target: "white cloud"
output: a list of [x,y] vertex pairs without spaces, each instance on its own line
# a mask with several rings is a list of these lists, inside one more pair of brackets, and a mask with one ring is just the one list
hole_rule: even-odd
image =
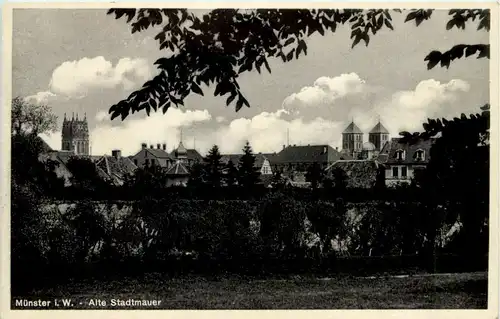
[[[309,121],[298,118],[291,120],[286,119],[286,111],[280,110],[273,113],[264,112],[253,117],[251,119],[241,118],[234,120],[228,125],[222,127],[210,135],[206,135],[205,140],[209,139],[220,147],[221,151],[227,153],[235,152],[240,153],[246,141],[249,141],[255,152],[276,152],[281,150],[283,145],[287,143],[288,137],[290,144],[304,145],[311,144],[334,144],[338,138],[342,128],[340,123],[323,119],[319,117]],[[204,145],[209,145],[208,140]]]
[[356,73],[350,73],[348,74],[342,74],[333,78],[324,76],[317,79],[312,86],[303,87],[299,92],[292,94],[286,98],[283,103],[283,108],[292,114],[311,119],[313,119],[319,116],[323,117],[339,111],[333,107],[336,101],[340,99],[350,96],[369,93],[373,90]]
[[422,131],[422,123],[426,122],[428,118],[433,118],[454,116],[460,113],[464,106],[460,104],[460,97],[470,89],[470,85],[466,82],[461,80],[452,80],[447,83],[442,83],[432,79],[419,82],[414,90],[396,92],[391,96],[389,100],[380,103],[368,112],[358,112],[356,117],[359,119],[360,127],[368,128],[369,117],[373,123],[378,115],[394,137],[401,131]]
[[49,91],[41,91],[34,95],[28,96],[24,98],[25,101],[33,103],[42,104],[48,104],[50,100],[56,97],[57,96],[53,93]]
[[[318,79],[314,85],[289,96],[283,103],[283,109],[273,112],[263,112],[250,118],[238,118],[230,121],[220,116],[213,118],[207,110],[185,111],[171,107],[165,115],[160,112],[139,119],[129,118],[118,126],[113,126],[107,111],[99,111],[95,117],[98,127],[91,130],[92,154],[109,154],[112,149],[121,149],[124,154],[135,154],[143,142],[149,144],[166,143],[170,150],[179,144],[180,128],[183,127],[183,139],[187,147],[192,147],[195,139],[197,149],[204,155],[212,145],[217,144],[223,153],[241,152],[244,143],[248,140],[256,152],[279,152],[289,137],[290,144],[304,145],[311,144],[328,144],[334,147],[340,146],[342,132],[352,117],[361,129],[366,133],[373,127],[379,117],[394,138],[402,130],[417,131],[422,129],[422,124],[428,117],[432,118],[460,114],[460,97],[471,88],[467,82],[454,79],[445,84],[432,79],[419,82],[414,89],[387,94],[380,91],[374,91],[374,86],[366,84],[357,74],[352,73],[332,78],[323,77]],[[53,143],[60,143],[60,134]],[[367,141],[368,134],[364,134]]]
[[[92,153],[97,155],[106,154],[110,154],[112,149],[118,149],[122,150],[123,154],[135,154],[140,148],[141,143],[153,144],[162,143],[167,143],[167,146],[170,150],[179,143],[180,128],[188,128],[201,123],[208,121],[212,118],[207,110],[183,111],[176,108],[171,108],[164,114],[161,112],[153,113],[148,117],[137,119],[130,118],[126,120],[119,126],[112,126],[110,122],[104,122],[99,124],[97,128],[91,130],[91,139]],[[102,120],[107,117],[102,116],[104,112],[99,112],[96,117]]]
[[56,94],[76,98],[86,96],[90,90],[107,88],[107,89],[121,86],[126,90],[130,90],[136,88],[152,77],[153,73],[150,65],[146,59],[136,58],[122,58],[114,65],[101,56],[93,58],[83,58],[77,61],[67,61],[58,66],[53,72],[50,82],[50,91]]

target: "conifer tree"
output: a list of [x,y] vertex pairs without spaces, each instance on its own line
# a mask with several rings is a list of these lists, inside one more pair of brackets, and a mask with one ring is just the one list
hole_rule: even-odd
[[233,186],[237,183],[238,177],[238,170],[237,168],[231,160],[229,160],[229,161],[226,165],[226,170],[225,181],[227,186]]
[[247,141],[243,149],[244,154],[240,159],[239,163],[238,176],[238,181],[240,186],[247,188],[252,188],[258,183],[260,174],[259,170],[255,166],[255,156],[251,147],[248,141]]
[[214,145],[210,150],[207,155],[204,159],[204,172],[206,182],[211,186],[216,187],[220,187],[222,180],[222,171],[223,165],[221,161],[222,157],[220,153],[217,145]]

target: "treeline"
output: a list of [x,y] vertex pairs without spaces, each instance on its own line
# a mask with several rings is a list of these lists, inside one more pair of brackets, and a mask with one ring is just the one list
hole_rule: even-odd
[[[259,200],[244,201],[182,200],[171,198],[159,199],[147,198],[138,201],[120,202],[102,202],[80,201],[62,211],[53,206],[45,206],[28,192],[18,190],[13,195],[13,206],[12,276],[17,288],[30,287],[44,276],[49,282],[81,276],[133,275],[148,271],[156,271],[175,276],[195,273],[205,275],[233,274],[247,276],[270,276],[296,274],[334,275],[339,274],[361,275],[416,271],[462,271],[487,269],[487,249],[488,233],[484,231],[474,251],[463,252],[464,243],[468,240],[461,231],[451,231],[456,226],[452,218],[446,219],[446,209],[437,209],[418,202],[390,202],[380,201],[357,204],[346,203],[340,198],[333,202],[317,201],[302,201],[278,192],[271,193]],[[33,272],[32,266],[36,265],[38,271]]]

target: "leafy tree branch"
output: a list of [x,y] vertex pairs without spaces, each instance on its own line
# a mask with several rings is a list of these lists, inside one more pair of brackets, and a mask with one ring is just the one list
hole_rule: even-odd
[[[264,68],[271,74],[269,58],[279,58],[285,63],[308,54],[306,39],[317,32],[322,35],[335,32],[339,26],[349,25],[351,29],[352,49],[362,41],[368,46],[371,37],[384,28],[394,29],[391,14],[396,13],[402,14],[402,10],[374,9],[367,10],[353,9],[340,10],[336,9],[258,9],[254,10],[222,9],[213,10],[199,18],[185,9],[110,9],[108,13],[118,19],[125,18],[131,26],[132,33],[143,31],[150,28],[160,28],[155,38],[161,50],[166,50],[166,55],[155,62],[159,72],[153,79],[145,83],[142,88],[130,94],[127,98],[112,106],[109,111],[113,119],[120,116],[123,121],[129,114],[145,110],[149,116],[152,110],[156,111],[160,109],[165,113],[170,107],[184,105],[184,99],[191,93],[205,95],[200,85],[215,85],[214,96],[225,96],[227,105],[234,103],[237,112],[244,106],[251,107],[237,81],[240,74],[256,70],[260,73]],[[439,63],[444,67],[449,67],[451,61],[476,54],[478,58],[489,57],[489,45],[485,44],[466,45],[462,44],[454,47],[447,52],[432,51],[426,58],[429,70]],[[466,23],[478,21],[478,30],[490,31],[490,10],[449,10],[450,19],[446,28],[465,28]],[[431,18],[433,10],[413,9],[407,14],[405,22],[415,21],[417,26]]]

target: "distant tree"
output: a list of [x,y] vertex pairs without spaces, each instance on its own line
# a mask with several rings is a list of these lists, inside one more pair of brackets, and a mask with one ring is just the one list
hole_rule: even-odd
[[88,158],[82,157],[72,156],[68,161],[66,165],[68,169],[72,175],[71,179],[71,183],[74,188],[89,191],[96,191],[104,188],[105,182],[98,172],[95,163]]
[[255,165],[255,156],[250,145],[248,141],[247,141],[243,149],[244,154],[240,157],[238,171],[238,180],[240,186],[247,188],[251,188],[258,184],[260,174],[259,170]]
[[321,167],[319,163],[315,162],[314,161],[313,165],[309,166],[305,175],[306,181],[311,183],[311,187],[314,189],[318,188],[322,182],[324,178],[324,171]]
[[57,178],[54,170],[58,164],[54,161],[50,160],[40,161],[40,155],[47,151],[47,144],[37,135],[43,133],[48,133],[54,131],[57,127],[56,123],[57,119],[48,106],[42,106],[29,103],[18,97],[12,99],[11,146],[11,178],[21,185],[25,185],[29,183],[32,190],[40,194],[50,191],[54,194],[63,186],[64,181]]
[[348,177],[345,171],[338,167],[333,168],[333,169],[331,173],[331,177],[332,185],[335,190],[339,192],[342,192],[346,190],[347,186],[347,179]]
[[[145,83],[141,89],[130,94],[128,98],[112,106],[109,110],[113,119],[119,116],[124,119],[131,113],[145,110],[148,114],[153,110],[162,109],[165,113],[170,106],[184,105],[184,99],[191,93],[202,95],[201,82],[207,85],[215,84],[214,96],[227,96],[226,105],[236,102],[236,111],[250,105],[241,90],[238,80],[240,74],[256,70],[260,73],[263,66],[271,73],[268,58],[281,58],[285,63],[307,54],[306,38],[317,32],[323,36],[327,32],[334,32],[342,25],[350,24],[353,49],[362,39],[367,46],[371,37],[384,28],[394,29],[391,14],[397,13],[402,14],[402,10],[376,9],[365,10],[357,9],[258,9],[254,10],[222,9],[212,10],[200,19],[186,9],[110,9],[107,14],[114,14],[117,20],[125,16],[132,27],[132,33],[143,31],[151,27],[161,27],[155,38],[158,42],[160,50],[166,50],[165,56],[155,62],[160,72],[151,80]],[[443,67],[449,67],[451,60],[477,55],[478,58],[489,57],[490,44],[459,44],[444,52],[434,50],[425,57],[429,70],[439,63]],[[477,30],[490,30],[490,11],[475,9],[453,9],[448,12],[451,17],[446,26],[448,30],[453,28],[464,29],[467,22],[478,21]],[[409,11],[404,22],[415,21],[417,26],[432,17],[433,9],[414,9]]]
[[51,108],[46,105],[33,104],[19,97],[17,97],[12,100],[11,121],[11,135],[30,134],[37,136],[39,134],[53,132],[57,130],[57,117],[52,112]]
[[[429,138],[439,136],[431,148],[429,163],[424,171],[417,175],[416,184],[424,190],[426,202],[435,207],[442,207],[451,213],[455,213],[455,218],[448,215],[447,219],[458,220],[462,224],[464,237],[463,248],[471,253],[486,253],[488,249],[489,186],[490,182],[489,139],[489,105],[484,105],[481,114],[472,114],[468,117],[464,114],[452,120],[441,119],[431,120],[424,124],[424,133],[410,136],[410,143],[412,138]],[[431,222],[437,228],[442,227],[439,222]],[[428,218],[434,219],[435,214]],[[436,228],[431,231],[438,232]]]
[[188,181],[187,186],[191,188],[198,188],[202,186],[203,186],[205,180],[204,179],[204,168],[203,164],[199,162],[195,162],[190,166],[189,171],[190,173]]
[[221,161],[222,157],[220,153],[217,145],[214,145],[209,151],[207,155],[204,159],[204,174],[206,183],[212,187],[220,187],[222,180],[222,171],[223,165]]
[[231,160],[229,160],[225,168],[226,169],[225,180],[227,186],[233,186],[237,183],[238,179],[238,170],[237,168]]
[[273,177],[271,183],[272,187],[275,189],[281,189],[285,187],[286,185],[286,180],[283,176],[282,172],[280,170],[276,169],[273,173]]
[[311,224],[311,231],[319,235],[321,244],[321,252],[324,254],[328,254],[332,248],[331,241],[340,236],[344,227],[343,223],[346,218],[347,211],[342,203],[339,200],[337,203],[321,202],[317,202],[312,205],[307,212],[307,216]]
[[128,175],[123,185],[141,194],[149,194],[156,193],[162,190],[166,187],[167,183],[167,176],[164,169],[160,166],[150,166],[136,169],[133,175]]

